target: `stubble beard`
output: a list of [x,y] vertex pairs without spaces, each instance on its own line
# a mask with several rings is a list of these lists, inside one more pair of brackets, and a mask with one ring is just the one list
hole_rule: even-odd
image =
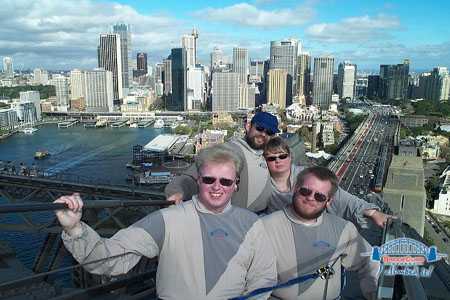
[[247,143],[252,149],[256,150],[260,150],[264,149],[265,145],[265,143],[264,143],[260,145],[255,143],[255,138],[257,137],[249,137],[248,134],[246,134],[245,139]]

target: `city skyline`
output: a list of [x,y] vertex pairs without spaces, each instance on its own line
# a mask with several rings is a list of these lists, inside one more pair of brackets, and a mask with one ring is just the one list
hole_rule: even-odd
[[251,59],[269,59],[270,42],[290,38],[298,39],[302,49],[310,53],[312,57],[331,55],[335,58],[335,64],[347,59],[358,65],[358,70],[379,70],[379,64],[399,64],[406,58],[410,59],[412,71],[430,70],[437,66],[450,66],[450,23],[446,13],[450,6],[445,0],[429,5],[416,1],[379,1],[368,3],[351,0],[343,2],[334,0],[320,1],[311,0],[303,2],[262,0],[244,2],[236,1],[217,1],[213,3],[202,1],[181,3],[170,0],[163,3],[149,3],[135,0],[99,1],[88,0],[78,1],[39,1],[19,0],[4,2],[0,20],[0,56],[12,56],[15,70],[31,69],[39,67],[51,70],[69,70],[75,68],[89,69],[97,66],[96,50],[100,33],[111,32],[114,23],[125,23],[131,26],[133,45],[132,58],[138,52],[148,52],[148,62],[153,65],[169,55],[172,48],[181,47],[180,39],[194,28],[198,29],[198,61],[209,66],[209,56],[215,46],[221,49],[231,63],[233,47],[247,48]]

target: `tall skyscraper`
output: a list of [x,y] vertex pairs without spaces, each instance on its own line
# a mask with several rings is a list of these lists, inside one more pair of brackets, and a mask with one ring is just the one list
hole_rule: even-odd
[[379,97],[380,83],[380,76],[378,75],[369,75],[368,78],[367,97],[372,100],[374,100]]
[[337,88],[340,99],[344,99],[348,98],[352,100],[354,99],[355,88],[356,74],[356,65],[351,63],[347,61],[343,61],[345,62],[339,64],[338,71],[338,83]]
[[147,62],[147,53],[139,52],[136,57],[137,69],[137,73],[138,77],[141,76],[145,75],[148,73]]
[[286,91],[287,83],[286,85],[288,75],[287,71],[282,69],[270,69],[267,75],[267,103],[270,104],[275,105],[281,108],[286,108]]
[[187,109],[186,92],[187,94],[187,78],[186,55],[186,50],[183,48],[174,48],[171,50],[172,72],[172,95],[166,106],[167,109],[173,111],[182,111]]
[[61,75],[57,75],[52,78],[51,83],[51,84],[55,86],[56,96],[57,107],[58,111],[62,112],[66,112],[68,111],[70,107],[69,98],[69,89],[68,80],[65,76]]
[[133,68],[131,53],[131,30],[130,26],[126,24],[121,23],[113,25],[113,34],[120,34],[120,44],[121,52],[120,52],[122,68],[122,87],[124,90],[125,97],[128,93],[130,77],[132,76],[132,72]]
[[380,65],[380,86],[379,97],[383,99],[390,99],[401,100],[407,98],[408,85],[409,65],[409,60],[405,59],[403,64],[391,65]]
[[239,74],[231,72],[217,72],[213,73],[212,86],[213,91],[212,94],[212,111],[217,112],[221,112],[234,111],[238,108],[239,104],[240,95],[239,90]]
[[299,50],[301,51],[298,41],[294,39],[286,39],[288,40],[276,41],[271,41],[270,48],[270,69],[282,69],[288,72],[287,85],[287,103],[289,106],[292,102],[292,96],[296,93],[297,67],[297,57]]
[[120,102],[119,100],[123,99],[123,84],[122,75],[124,74],[122,71],[122,54],[121,39],[119,34],[114,34],[106,33],[100,35],[98,51],[98,64],[99,68],[103,68],[104,70],[111,71],[113,80],[113,99],[118,105]]
[[86,106],[86,111],[91,112],[113,112],[113,102],[114,92],[113,75],[111,71],[100,69],[93,69],[95,70],[84,71],[84,91]]
[[205,74],[203,68],[199,67],[189,67],[187,71],[187,105],[186,110],[193,110],[200,111],[202,107],[205,103],[205,95],[204,91],[205,83]]
[[334,61],[334,57],[315,57],[314,60],[313,83],[313,87],[312,100],[314,105],[319,107],[324,110],[328,110],[330,105],[333,91],[333,83]]
[[247,84],[248,80],[249,68],[249,64],[248,49],[242,48],[233,48],[233,67],[232,71],[239,74],[240,78],[240,83],[243,84]]
[[188,68],[191,67],[195,67],[197,62],[197,44],[198,32],[194,27],[191,34],[189,35],[183,35],[181,41],[181,47],[185,49],[186,51],[187,60],[186,64]]
[[223,54],[222,50],[216,47],[214,47],[213,51],[211,54],[211,70],[213,70],[219,66],[223,64]]
[[70,72],[70,85],[71,97],[69,97],[73,100],[77,99],[84,98],[84,76],[83,71],[77,70],[79,69],[75,69]]
[[14,73],[13,65],[13,61],[11,57],[3,57],[3,70],[4,74],[8,77],[13,77]]
[[264,71],[264,61],[256,60],[250,62],[250,73],[249,71],[250,78],[249,82],[261,82],[265,76]]
[[169,58],[163,60],[164,68],[164,95],[168,96],[172,94],[172,63],[171,56],[167,57]]
[[157,63],[155,66],[154,79],[156,84],[158,82],[162,83],[163,82],[164,70],[164,63]]
[[297,80],[297,94],[300,104],[306,105],[306,98],[310,95],[310,85],[311,63],[311,56],[307,53],[301,53],[297,58],[297,71],[298,75]]

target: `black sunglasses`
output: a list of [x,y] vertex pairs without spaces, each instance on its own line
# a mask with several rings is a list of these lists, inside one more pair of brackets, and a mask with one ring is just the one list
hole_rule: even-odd
[[290,155],[285,153],[286,154],[283,154],[275,156],[269,156],[265,157],[266,160],[271,162],[276,160],[278,159],[283,160],[285,159]]
[[237,184],[238,180],[237,179],[235,180],[224,178],[219,178],[208,176],[202,176],[201,179],[204,184],[206,184],[210,185],[216,182],[217,178],[222,186],[228,187],[232,185],[236,182]]
[[[324,202],[328,200],[328,196],[327,196],[324,194],[319,192],[315,192],[314,195],[314,199],[318,202]],[[299,194],[306,197],[311,195],[314,192],[310,189],[305,187],[301,187],[297,190]]]
[[272,136],[276,133],[271,131],[259,125],[255,125],[255,129],[260,132],[265,132],[268,136]]

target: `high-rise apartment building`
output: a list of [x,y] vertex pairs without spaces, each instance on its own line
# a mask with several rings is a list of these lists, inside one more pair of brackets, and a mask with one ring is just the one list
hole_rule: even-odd
[[8,77],[13,77],[14,73],[13,65],[13,61],[11,57],[3,57],[3,73]]
[[305,105],[307,97],[309,97],[310,93],[310,85],[311,63],[311,56],[307,53],[301,53],[297,58],[297,73],[298,73],[296,85],[297,87],[297,93],[298,99],[300,104]]
[[232,72],[217,72],[213,73],[212,86],[212,111],[217,112],[223,112],[234,111],[238,109],[240,96],[239,89],[240,84],[239,81],[239,74]]
[[270,69],[267,75],[267,103],[277,106],[281,108],[286,108],[286,98],[287,90],[286,92],[288,74],[286,70],[280,69]]
[[38,85],[48,85],[49,79],[48,73],[47,71],[42,69],[37,68],[33,70],[34,79],[33,77],[33,84]]
[[197,62],[197,46],[198,32],[194,27],[191,34],[189,35],[183,35],[181,39],[181,47],[185,49],[186,51],[186,58],[187,56],[186,64],[187,68],[191,67],[195,67]]
[[137,77],[145,75],[148,73],[147,62],[147,53],[139,52],[136,57],[137,69]]
[[69,87],[68,80],[65,76],[61,75],[57,75],[52,77],[51,83],[54,87],[55,85],[56,96],[57,110],[61,112],[66,112],[68,111],[70,107],[69,98]]
[[233,48],[233,63],[232,72],[237,73],[239,74],[240,78],[240,83],[243,84],[247,84],[248,80],[249,68],[249,62],[248,49],[244,48]]
[[409,60],[405,59],[403,64],[391,65],[380,65],[380,84],[379,97],[383,99],[403,100],[407,98],[408,86],[409,64]]
[[122,54],[121,39],[119,34],[104,33],[106,34],[100,34],[98,53],[98,67],[111,72],[113,80],[113,99],[118,105],[123,98],[123,84],[122,75],[124,74],[122,70],[123,63],[122,62]]
[[292,96],[296,93],[297,67],[297,56],[300,49],[298,41],[294,39],[286,39],[288,40],[276,41],[271,41],[270,48],[270,69],[281,69],[286,70],[288,74],[287,83],[287,104],[290,105],[292,101]]
[[84,93],[85,97],[86,111],[91,112],[112,112],[114,107],[113,101],[114,95],[114,90],[113,75],[111,71],[100,69],[93,69],[95,70],[84,71]]
[[[32,111],[27,108],[26,110],[29,117],[28,122],[32,122],[30,121],[35,119],[32,117],[32,115],[35,115],[36,120],[40,121],[42,118],[41,114],[40,95],[39,91],[23,91],[25,92],[20,92],[20,103],[31,103],[35,107]],[[19,119],[23,120],[19,113],[18,111]],[[34,120],[33,123],[34,125]]]
[[117,24],[113,25],[113,34],[120,34],[120,44],[121,52],[120,50],[122,77],[121,75],[122,81],[122,88],[124,89],[124,93],[125,97],[128,94],[130,78],[132,75],[133,66],[132,62],[131,49],[131,29],[129,25],[121,23],[122,24]]
[[313,83],[312,103],[317,106],[324,110],[328,109],[331,102],[333,90],[333,83],[334,61],[334,57],[315,57],[314,60]]
[[174,48],[171,50],[172,78],[172,95],[169,100],[166,104],[168,110],[175,111],[183,111],[187,109],[186,92],[187,94],[187,78],[186,55],[186,50],[183,48]]
[[73,100],[84,98],[84,76],[83,71],[76,69],[75,69],[70,72],[70,89],[71,95],[70,99]]
[[343,61],[345,62],[339,64],[338,71],[337,89],[340,99],[347,99],[354,100],[355,88],[356,74],[357,68],[356,70],[356,65],[351,63],[347,61]]
[[19,122],[19,121],[16,110],[12,108],[7,108],[9,109],[0,109],[0,130],[7,130],[7,131],[15,129]]
[[428,100],[436,102],[443,101],[447,101],[449,97],[450,81],[449,73],[446,67],[436,67],[430,73],[426,73],[426,75],[421,76],[419,84],[423,91],[423,97]]
[[163,81],[164,87],[164,95],[168,96],[172,94],[172,61],[170,55],[168,58],[163,60],[164,68],[164,83]]
[[214,47],[214,48],[211,54],[210,53],[211,60],[210,64],[211,70],[213,70],[223,64],[223,54],[222,50],[216,47]]

